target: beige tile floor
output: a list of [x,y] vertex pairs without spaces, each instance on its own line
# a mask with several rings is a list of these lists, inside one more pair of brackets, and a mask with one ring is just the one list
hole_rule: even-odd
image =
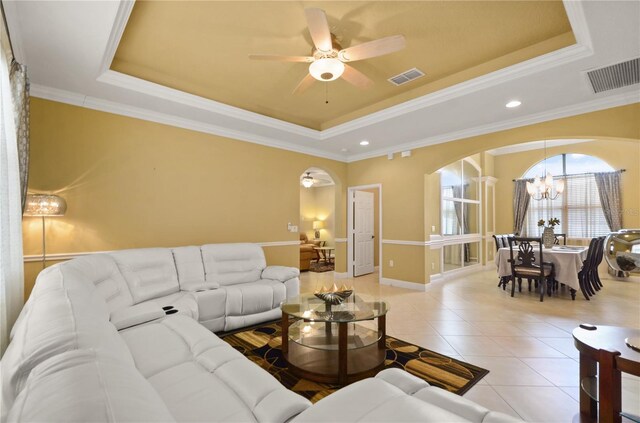
[[[498,289],[495,270],[482,270],[450,281],[430,283],[424,292],[379,285],[377,273],[353,279],[334,281],[339,285],[345,282],[359,292],[384,297],[391,305],[387,318],[387,330],[390,335],[435,351],[489,369],[490,373],[464,396],[492,409],[506,412],[530,422],[571,422],[578,414],[578,354],[573,344],[571,331],[582,322],[640,328],[640,283],[633,281],[602,280],[606,287],[589,302],[579,296],[572,302],[567,291],[540,303],[537,295],[527,292],[517,293],[512,299],[509,292]],[[640,378],[623,376],[623,409],[640,416]],[[321,273],[304,272],[301,276],[301,292],[312,292],[324,283],[328,286],[334,282],[333,272]]]

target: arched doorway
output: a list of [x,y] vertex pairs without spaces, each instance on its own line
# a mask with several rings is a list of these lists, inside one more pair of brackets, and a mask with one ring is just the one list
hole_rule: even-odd
[[323,169],[311,166],[300,175],[300,222],[299,229],[301,242],[300,261],[300,271],[325,272],[335,270],[336,224],[336,184],[332,177]]

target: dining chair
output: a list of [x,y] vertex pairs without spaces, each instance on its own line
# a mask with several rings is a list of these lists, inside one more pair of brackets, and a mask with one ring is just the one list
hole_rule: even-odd
[[599,243],[600,243],[598,238],[592,238],[589,245],[586,258],[583,262],[583,266],[578,275],[579,285],[585,299],[589,301],[591,296],[595,295],[595,291],[591,285],[591,280],[596,260],[596,253]]
[[599,267],[602,262],[604,255],[604,246],[606,237],[602,236],[603,237],[599,237],[600,243],[596,251],[596,262],[593,270],[594,280],[598,289],[603,287],[602,281],[599,276]]
[[558,238],[562,238],[562,245],[567,245],[567,234],[565,233],[557,233],[555,234],[554,235],[554,245],[560,245],[560,239]]
[[[511,296],[514,297],[516,280],[518,281],[520,293],[521,289],[522,278],[536,281],[540,290],[540,301],[544,301],[545,289],[550,297],[555,274],[554,263],[544,262],[543,255],[543,246],[541,238],[518,237],[509,237],[508,240],[510,251],[510,260],[512,275],[512,289]],[[536,249],[538,249],[538,258],[536,258]],[[517,247],[517,254],[515,247]]]
[[493,237],[496,249],[496,253],[502,246],[502,239],[500,238],[501,239],[497,238],[501,235],[495,235],[495,234],[491,236]]

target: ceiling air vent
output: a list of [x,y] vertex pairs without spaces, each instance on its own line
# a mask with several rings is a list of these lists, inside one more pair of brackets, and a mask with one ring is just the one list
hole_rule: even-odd
[[388,81],[397,86],[399,86],[409,82],[425,75],[423,72],[416,68],[414,68],[399,74],[388,79]]
[[595,94],[598,93],[640,83],[640,58],[636,58],[631,60],[587,72],[587,76]]

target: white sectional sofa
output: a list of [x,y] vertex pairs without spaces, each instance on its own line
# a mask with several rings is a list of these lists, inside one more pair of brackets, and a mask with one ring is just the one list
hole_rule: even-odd
[[[216,336],[212,331],[229,330],[277,318],[280,301],[299,292],[298,270],[284,267],[267,267],[261,247],[249,244],[220,244],[191,247],[128,250],[79,258],[47,268],[39,275],[33,291],[12,331],[12,340],[1,362],[2,392],[1,421],[19,422],[64,421],[90,422],[203,421],[235,422],[340,421],[464,421],[493,423],[515,421],[508,416],[490,411],[460,397],[433,387],[401,370],[385,370],[376,377],[353,384],[312,405],[308,400],[285,388],[273,377]],[[168,316],[162,307],[173,307]]]

